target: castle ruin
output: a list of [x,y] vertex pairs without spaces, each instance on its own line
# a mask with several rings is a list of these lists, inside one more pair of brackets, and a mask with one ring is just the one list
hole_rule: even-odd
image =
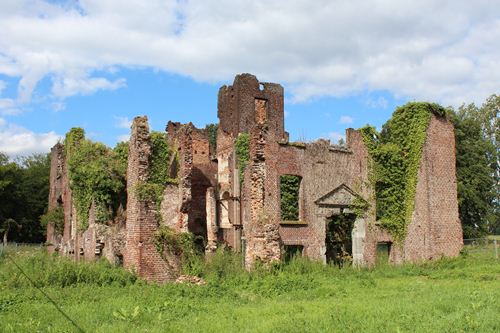
[[[135,117],[130,135],[126,181],[126,205],[107,223],[97,223],[94,203],[90,206],[87,230],[78,230],[65,153],[62,143],[53,147],[51,159],[49,209],[62,206],[64,213],[64,232],[58,235],[53,224],[48,224],[47,241],[50,249],[80,260],[94,260],[101,256],[135,271],[140,276],[148,280],[161,282],[175,279],[179,271],[179,262],[173,254],[165,256],[154,245],[154,235],[163,224],[178,233],[189,232],[202,239],[207,256],[223,245],[244,255],[245,266],[249,269],[258,262],[266,264],[298,254],[318,261],[372,266],[382,259],[392,263],[415,262],[458,255],[463,245],[461,224],[458,215],[457,188],[455,170],[455,142],[453,125],[445,118],[432,115],[428,126],[419,164],[412,215],[404,238],[399,240],[381,226],[376,217],[376,193],[370,178],[371,157],[361,131],[347,128],[345,145],[334,145],[323,139],[310,143],[290,142],[284,126],[284,90],[280,84],[259,82],[252,74],[237,75],[232,85],[220,87],[218,98],[218,126],[215,132],[196,128],[191,124],[168,122],[166,136],[169,146],[175,153],[163,168],[177,181],[165,185],[159,202],[143,197],[132,189],[149,178],[152,149],[147,117]],[[244,160],[240,155],[242,142],[247,154]]]

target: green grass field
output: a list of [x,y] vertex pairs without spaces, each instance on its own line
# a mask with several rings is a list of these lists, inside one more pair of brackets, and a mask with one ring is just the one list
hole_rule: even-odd
[[455,259],[446,259],[421,265],[387,266],[370,270],[340,269],[302,260],[294,260],[291,264],[275,267],[269,271],[260,270],[250,274],[243,271],[237,257],[229,254],[220,253],[209,263],[200,267],[200,273],[208,283],[204,286],[172,284],[158,285],[144,283],[122,269],[112,267],[103,262],[92,264],[75,264],[65,259],[48,257],[41,248],[19,250],[0,253],[0,332],[73,332],[77,331],[38,290],[32,287],[7,257],[7,253],[86,332],[500,332],[500,261],[495,259],[492,250],[475,252]]

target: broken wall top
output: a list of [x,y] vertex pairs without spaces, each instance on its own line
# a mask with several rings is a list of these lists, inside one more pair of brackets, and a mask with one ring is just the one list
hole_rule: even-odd
[[280,139],[285,138],[284,123],[284,91],[281,85],[273,83],[260,83],[255,76],[250,74],[240,74],[235,77],[233,85],[220,87],[218,98],[218,114],[221,129],[235,137],[240,133],[249,133],[255,125],[265,123],[269,126],[270,131],[275,133],[276,137]]

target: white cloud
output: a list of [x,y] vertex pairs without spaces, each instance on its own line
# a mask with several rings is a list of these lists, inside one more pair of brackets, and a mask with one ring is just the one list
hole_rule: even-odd
[[372,108],[380,108],[385,109],[388,107],[388,103],[387,99],[382,96],[377,97],[379,98],[368,98],[366,101],[366,105],[367,105]]
[[344,116],[346,115],[342,116],[341,116],[339,121],[341,125],[342,124],[352,124],[354,120],[352,117],[348,116]]
[[115,90],[125,86],[126,84],[123,78],[112,81],[101,77],[97,78],[70,78],[66,77],[56,81],[55,80],[52,91],[54,96],[63,98],[75,95],[89,95],[94,93],[99,90]]
[[47,76],[53,79],[52,93],[57,97],[62,98],[78,94],[91,94],[101,89],[113,90],[125,86],[124,79],[110,79],[96,72],[112,72],[118,68],[153,68],[205,81],[231,80],[235,73],[252,72],[262,80],[282,82],[292,94],[292,101],[300,102],[316,96],[346,96],[364,91],[387,90],[397,97],[430,100],[457,105],[463,102],[480,101],[498,90],[500,79],[500,1],[452,1],[425,0],[412,2],[391,0],[316,1],[298,0],[286,1],[229,0],[179,1],[173,0],[125,1],[115,0],[84,0],[67,4],[63,6],[38,0],[25,2],[5,1],[0,2],[0,74],[20,78],[17,100],[21,103],[28,103],[38,82]]
[[0,95],[1,97],[2,93],[6,86],[7,85],[5,81],[0,80]]
[[14,100],[10,98],[0,98],[0,115],[16,115],[22,112],[22,111],[18,106]]
[[115,116],[116,124],[115,122],[115,127],[120,128],[126,129],[130,129],[132,124],[132,121],[128,119],[128,117]]
[[25,155],[33,153],[46,153],[50,151],[50,148],[62,138],[53,131],[45,133],[36,133],[15,124],[9,123],[4,119],[0,117],[0,151],[12,157],[19,155]]

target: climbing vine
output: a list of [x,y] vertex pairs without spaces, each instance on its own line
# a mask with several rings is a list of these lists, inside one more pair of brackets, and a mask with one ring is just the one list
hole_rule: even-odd
[[163,225],[158,228],[153,237],[153,242],[158,252],[163,256],[166,250],[167,251],[177,256],[188,256],[193,254],[195,250],[195,237],[192,233],[188,232],[176,232],[173,228]]
[[45,230],[47,226],[50,222],[54,225],[54,229],[56,234],[62,235],[64,228],[64,212],[62,207],[59,206],[55,208],[50,210],[41,216],[40,217],[40,222],[42,226],[43,226]]
[[196,260],[202,249],[197,248],[197,242],[202,241],[202,248],[204,248],[205,244],[203,244],[203,237],[199,236],[196,236],[190,232],[178,232],[167,226],[161,225],[155,233],[153,237],[153,242],[158,252],[164,260],[168,261],[168,254],[174,255],[180,259],[184,271],[192,272],[198,261]]
[[161,219],[160,208],[163,192],[167,184],[173,184],[178,183],[176,179],[170,177],[168,168],[170,161],[172,152],[167,142],[166,134],[164,133],[153,131],[150,136],[151,150],[149,174],[147,181],[138,182],[135,186],[134,191],[140,200],[153,202],[156,206],[156,212],[157,222],[160,224]]
[[208,133],[209,140],[209,144],[213,151],[216,151],[217,145],[217,138],[218,124],[209,124],[207,125],[206,125],[205,129]]
[[392,117],[383,127],[380,134],[374,128],[369,126],[360,129],[362,136],[372,158],[369,178],[375,187],[377,204],[376,215],[382,226],[386,229],[398,240],[403,240],[413,211],[417,180],[417,175],[421,159],[422,149],[426,139],[427,130],[432,114],[442,117],[446,115],[445,109],[437,104],[418,102],[411,102],[396,109]]
[[95,205],[96,219],[96,223],[104,223],[110,219],[116,206],[123,202],[125,187],[126,160],[125,156],[127,150],[123,144],[119,146],[114,150],[107,147],[103,144],[85,139],[83,128],[72,128],[66,136],[65,143],[65,149],[68,165],[68,173],[80,230],[85,230],[88,226],[89,209],[93,201]]
[[168,164],[169,166],[169,160],[171,156],[171,151],[169,147],[167,142],[166,133],[164,133],[153,131],[150,136],[151,148],[150,166],[150,170],[148,182],[165,186],[167,184],[172,183],[177,181],[174,179],[170,178]]
[[281,210],[281,219],[287,221],[295,221],[299,220],[299,200],[300,180],[300,176],[290,175],[280,175],[280,188]]
[[70,157],[75,150],[76,150],[78,145],[81,141],[85,139],[85,133],[83,129],[78,127],[74,127],[70,129],[70,130],[66,135],[64,143],[64,149],[65,155],[66,157]]
[[369,203],[360,197],[356,195],[352,202],[350,207],[349,207],[354,215],[358,218],[363,218],[370,207]]
[[245,170],[250,158],[250,138],[249,134],[245,133],[240,133],[235,142],[235,146],[237,162],[239,166],[239,173],[240,183],[243,183],[244,179],[244,174]]

